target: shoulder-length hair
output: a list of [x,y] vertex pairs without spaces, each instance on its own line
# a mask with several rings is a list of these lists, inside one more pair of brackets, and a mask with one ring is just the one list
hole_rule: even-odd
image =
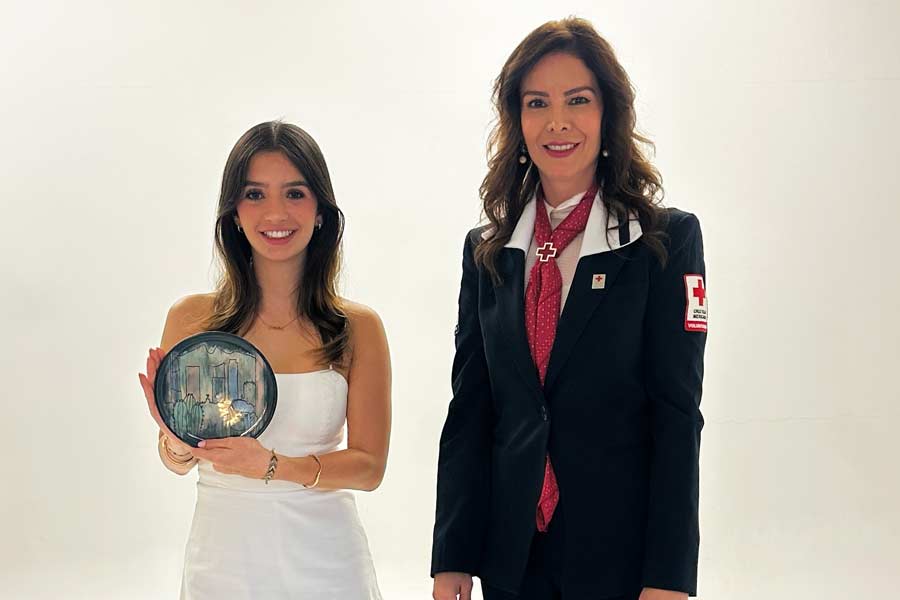
[[309,319],[316,329],[323,344],[319,351],[322,362],[341,363],[348,346],[349,334],[348,319],[336,291],[336,281],[341,264],[344,215],[337,205],[325,159],[315,140],[304,129],[276,120],[255,125],[237,141],[227,160],[223,174],[215,227],[215,241],[216,255],[222,266],[222,275],[216,288],[212,314],[206,324],[206,329],[242,334],[250,328],[257,316],[260,303],[260,291],[252,264],[251,248],[247,239],[237,228],[235,220],[237,206],[246,183],[248,167],[253,156],[260,152],[275,151],[283,153],[302,174],[317,199],[322,226],[314,231],[306,250],[306,258],[298,286],[297,314]]
[[529,159],[525,164],[519,163],[520,149],[525,144],[521,128],[521,85],[528,73],[547,54],[558,52],[568,53],[580,59],[595,76],[602,99],[601,144],[609,156],[599,156],[596,174],[608,212],[622,219],[636,213],[644,233],[641,239],[651,247],[664,263],[666,252],[661,240],[663,212],[659,207],[663,194],[660,174],[644,155],[641,145],[653,147],[652,142],[635,131],[634,88],[608,42],[600,36],[588,20],[570,17],[563,20],[547,22],[530,33],[512,52],[494,83],[493,98],[497,118],[488,142],[488,172],[480,187],[484,215],[490,223],[493,234],[479,243],[475,253],[476,261],[488,270],[496,283],[500,280],[495,265],[496,254],[509,240],[524,207],[534,193],[539,182],[539,175]]

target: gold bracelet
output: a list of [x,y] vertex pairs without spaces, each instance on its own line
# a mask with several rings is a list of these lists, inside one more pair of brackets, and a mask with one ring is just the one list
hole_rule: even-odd
[[168,444],[168,436],[164,435],[161,438],[164,451],[169,461],[178,465],[185,465],[191,462],[194,458],[191,452],[184,454],[178,454],[172,451]]
[[274,475],[277,468],[278,463],[278,459],[273,448],[271,452],[271,456],[269,462],[267,470],[263,478],[267,486],[270,480]]
[[319,483],[322,470],[322,464],[318,456],[314,454],[310,455],[314,460],[317,464],[317,471],[315,477],[313,481],[310,485],[302,484],[304,488],[310,489],[315,488]]

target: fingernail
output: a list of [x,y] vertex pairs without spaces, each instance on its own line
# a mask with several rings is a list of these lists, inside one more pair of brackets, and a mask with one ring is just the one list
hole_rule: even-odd
[[206,444],[205,440],[203,440],[198,443],[198,447],[204,448]]

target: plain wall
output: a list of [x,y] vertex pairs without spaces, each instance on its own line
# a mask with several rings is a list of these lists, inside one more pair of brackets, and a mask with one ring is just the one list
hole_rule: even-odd
[[221,171],[232,144],[252,124],[281,117],[310,131],[324,151],[347,223],[342,293],[379,311],[388,332],[394,365],[394,427],[387,476],[378,491],[357,496],[385,599],[430,598],[429,564],[438,439],[446,411],[463,238],[479,218],[478,186],[484,174],[492,81],[521,37],[546,20],[574,14],[588,18],[615,47],[637,90],[639,127],[654,140],[669,204],[698,214],[704,230],[711,318],[703,402],[700,598],[716,600],[821,600],[894,596],[900,580],[900,512],[897,449],[900,277],[896,244],[900,205],[894,175],[900,124],[900,5],[896,1],[518,2],[4,2],[0,30],[0,203],[0,312],[6,343],[0,345],[3,422],[0,506],[0,595],[4,598],[170,598],[177,594],[197,475],[179,479],[158,464],[156,434],[137,381],[148,347],[158,344],[166,311],[178,297],[213,288],[212,229]]

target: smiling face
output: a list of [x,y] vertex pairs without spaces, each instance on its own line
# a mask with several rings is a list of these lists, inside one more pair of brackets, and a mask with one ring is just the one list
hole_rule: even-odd
[[523,80],[521,88],[521,128],[528,152],[539,172],[543,183],[564,187],[574,187],[576,191],[586,189],[593,183],[601,144],[601,126],[603,107],[599,87],[594,75],[579,58],[571,54],[556,52],[544,56],[532,69]]
[[236,209],[236,221],[242,228],[251,246],[256,260],[263,258],[275,261],[282,261],[302,258],[305,254],[307,246],[321,217],[317,215],[318,203],[305,178],[287,157],[280,151],[266,151],[255,154],[249,162],[246,177]]

